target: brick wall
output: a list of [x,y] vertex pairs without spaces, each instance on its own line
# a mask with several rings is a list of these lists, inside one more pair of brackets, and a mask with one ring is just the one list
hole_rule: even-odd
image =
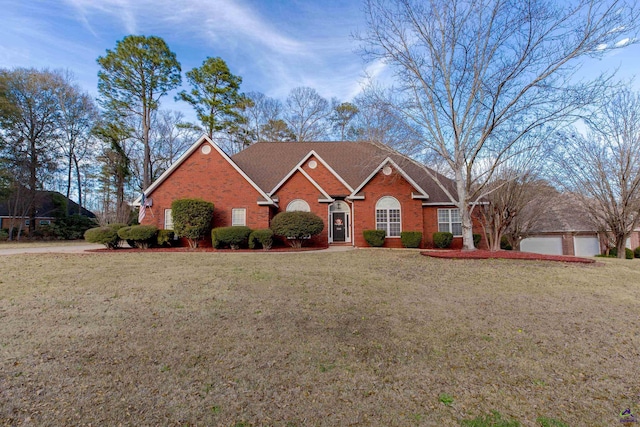
[[173,200],[185,198],[199,198],[214,203],[214,212],[212,220],[212,227],[231,226],[231,213],[233,208],[245,208],[247,213],[247,226],[253,229],[262,228],[268,228],[270,215],[268,206],[258,206],[257,201],[262,199],[259,192],[213,148],[207,155],[201,151],[201,147],[209,144],[204,142],[149,195],[153,200],[153,206],[149,209],[143,221],[144,225],[155,225],[160,229],[164,228],[164,217],[165,209],[170,209]]
[[[333,173],[326,168],[322,163],[313,156],[312,156],[302,166],[303,170],[330,195],[347,195],[351,192],[337,179]],[[316,161],[317,164],[315,169],[313,169],[308,165],[312,161]]]
[[277,191],[274,197],[278,197],[279,212],[284,212],[290,202],[296,199],[301,199],[307,202],[310,208],[310,211],[322,218],[325,224],[322,233],[315,237],[311,243],[317,244],[323,246],[328,245],[328,209],[329,203],[321,203],[317,200],[326,198],[302,173],[298,171],[291,176]]
[[[401,231],[423,231],[423,224],[422,201],[410,198],[415,189],[401,175],[394,171],[391,175],[385,175],[379,171],[365,186],[359,194],[365,196],[365,200],[354,200],[354,216],[353,220],[355,230],[354,234],[355,246],[368,246],[363,236],[363,229],[376,229],[375,207],[378,200],[385,196],[393,196],[401,203]],[[400,238],[386,238],[384,247],[402,247]]]

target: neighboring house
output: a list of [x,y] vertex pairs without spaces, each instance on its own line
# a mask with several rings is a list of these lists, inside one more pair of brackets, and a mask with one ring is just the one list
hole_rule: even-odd
[[[580,203],[569,195],[559,193],[542,216],[538,219],[536,227],[530,231],[529,236],[521,241],[520,251],[554,255],[591,256],[603,253],[607,245],[605,233],[600,232]],[[640,245],[638,232],[634,231],[627,243],[627,247],[634,248]]]
[[[59,201],[64,201],[68,204],[69,212],[75,214],[79,213],[84,216],[91,218],[95,218],[95,214],[80,206],[75,202],[66,198],[62,193],[51,191],[37,191],[35,197],[34,202],[36,215],[35,220],[36,221],[35,228],[51,225],[55,221],[56,215],[65,214],[58,211],[60,205]],[[0,229],[4,229],[8,230],[12,227],[19,228],[22,223],[22,233],[27,235],[29,226],[29,218],[23,215],[24,209],[14,209],[14,201],[11,195],[6,200],[0,201]]]
[[[256,143],[231,158],[207,137],[203,136],[145,191],[148,207],[142,224],[152,224],[161,229],[172,229],[171,205],[174,200],[184,198],[201,198],[214,204],[212,227],[245,225],[253,229],[268,228],[272,217],[283,211],[311,211],[325,220],[325,230],[313,240],[316,245],[340,244],[356,246],[367,246],[363,236],[363,229],[384,229],[387,233],[385,247],[401,247],[400,236],[401,231],[423,231],[422,247],[432,246],[432,234],[437,231],[450,231],[455,235],[454,246],[461,247],[461,225],[458,211],[443,192],[418,163],[392,150],[367,142],[294,142]],[[440,178],[453,189],[453,183],[445,177]]]

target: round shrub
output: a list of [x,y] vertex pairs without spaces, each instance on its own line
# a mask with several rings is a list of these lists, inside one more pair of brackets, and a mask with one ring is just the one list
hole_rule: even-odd
[[179,199],[172,202],[172,213],[174,229],[175,234],[179,237],[183,237],[187,239],[191,248],[196,248],[199,242],[211,229],[212,216],[214,208],[214,204],[200,199]]
[[438,248],[448,248],[451,244],[453,240],[453,234],[449,232],[437,232],[433,233],[433,239],[434,245]]
[[302,246],[303,240],[308,239],[313,236],[320,234],[324,228],[324,224],[323,219],[311,212],[294,211],[292,212],[282,212],[277,214],[271,221],[271,228],[275,235],[286,237],[291,246],[298,248]]
[[6,241],[8,239],[9,235],[9,234],[6,230],[2,229],[0,231],[0,241]]
[[91,243],[95,243],[104,244],[109,249],[115,249],[120,246],[121,239],[118,235],[118,231],[122,224],[112,224],[105,226],[92,228],[85,231],[84,236],[85,240]]
[[174,239],[174,232],[175,231],[171,230],[161,229],[163,230],[158,230],[156,241],[157,246],[161,247],[170,246],[171,246],[172,243]]
[[219,249],[229,247],[232,249],[238,249],[241,247],[247,247],[249,236],[252,231],[249,227],[243,226],[232,226],[230,227],[219,227],[212,230],[212,243],[214,247]]
[[404,231],[400,233],[401,241],[403,247],[408,248],[419,248],[421,244],[422,240],[422,232],[414,231]]
[[130,246],[146,249],[155,244],[157,240],[158,228],[152,225],[136,225],[132,226],[124,227],[118,230],[118,236],[122,239],[127,241]]
[[274,232],[270,229],[259,229],[252,232],[249,237],[249,249],[256,249],[261,247],[264,250],[268,250],[272,248],[273,242],[273,238]]
[[480,234],[475,234],[474,232],[473,236],[473,240],[474,246],[475,247],[477,248],[482,238],[482,235]]
[[364,230],[363,233],[364,238],[368,245],[374,247],[383,247],[386,235],[386,230]]
[[640,246],[638,247],[634,250],[634,257],[636,258],[640,258]]

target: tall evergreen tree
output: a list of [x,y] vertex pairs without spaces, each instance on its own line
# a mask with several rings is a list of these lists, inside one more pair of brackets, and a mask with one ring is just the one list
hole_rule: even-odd
[[181,68],[175,54],[169,48],[163,39],[153,36],[148,37],[131,35],[117,42],[115,50],[106,50],[106,55],[98,58],[97,61],[101,68],[98,74],[99,81],[98,88],[100,95],[99,101],[102,107],[121,116],[134,115],[141,117],[142,127],[142,142],[144,146],[143,175],[143,191],[151,184],[151,154],[149,137],[152,120],[152,112],[158,109],[160,98],[181,84]]
[[188,103],[193,107],[202,126],[202,129],[211,139],[216,132],[231,129],[243,120],[239,110],[245,106],[243,97],[239,90],[242,78],[231,73],[225,61],[220,58],[207,58],[199,68],[195,68],[186,73],[187,80],[192,87],[190,91],[182,91],[178,94],[178,98]]

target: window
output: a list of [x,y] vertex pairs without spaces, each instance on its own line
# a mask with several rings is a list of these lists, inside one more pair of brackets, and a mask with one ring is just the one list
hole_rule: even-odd
[[246,226],[246,209],[244,208],[236,208],[232,209],[232,226]]
[[288,204],[286,210],[287,212],[298,211],[310,212],[310,208],[308,203],[305,201],[301,199],[295,199]]
[[46,225],[50,225],[50,220],[40,220],[39,223],[39,225],[43,226]]
[[462,234],[461,219],[459,209],[438,209],[438,230],[441,232],[449,232],[456,236],[461,236]]
[[170,209],[165,209],[164,214],[164,229],[169,230],[173,230],[174,227],[172,215],[172,210]]
[[398,200],[393,197],[385,196],[378,200],[376,204],[376,229],[381,230],[386,230],[386,237],[399,237],[401,232],[401,219],[400,204]]

